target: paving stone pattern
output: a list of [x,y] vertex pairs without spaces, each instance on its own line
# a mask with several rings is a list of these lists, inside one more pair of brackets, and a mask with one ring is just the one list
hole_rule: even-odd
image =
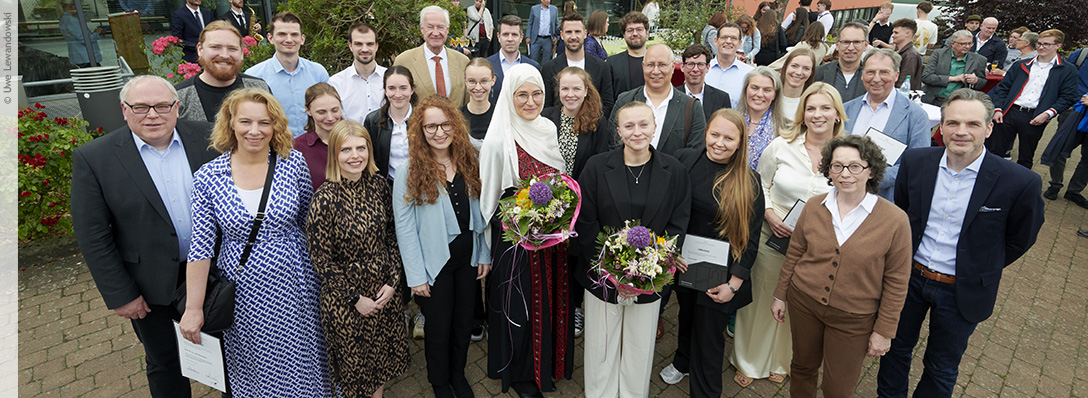
[[[1076,236],[1077,228],[1088,228],[1088,211],[1061,198],[1046,202],[1046,220],[1036,244],[1023,258],[1005,269],[994,315],[979,325],[963,359],[954,397],[1088,397],[1088,345],[1084,341],[1088,299],[1088,239]],[[148,397],[143,349],[129,323],[106,308],[80,255],[19,272],[19,397]],[[656,374],[669,363],[676,344],[675,330],[677,309],[674,301],[663,314],[669,333],[656,345],[650,394],[655,397],[688,397],[688,380],[669,387]],[[422,340],[411,340],[412,367],[386,388],[387,397],[433,396],[426,378]],[[466,374],[477,396],[501,396],[500,382],[486,378],[486,341],[470,344]],[[762,379],[743,389],[731,381],[735,371],[727,362],[723,376],[725,397],[788,397],[788,384],[784,388]],[[558,391],[546,396],[581,396],[583,379],[582,338],[576,340],[574,379],[557,382]],[[856,392],[858,397],[875,397],[877,361],[867,358]],[[217,392],[194,382],[194,396],[219,397]],[[916,354],[911,372],[912,382],[916,383],[921,371],[921,358]],[[1073,155],[1066,172],[1070,175],[1080,155]],[[1035,166],[1037,172],[1047,181],[1046,167]],[[1047,142],[1055,127],[1049,127],[1043,142]],[[727,338],[727,350],[731,349],[733,339]],[[929,334],[923,328],[923,340]]]

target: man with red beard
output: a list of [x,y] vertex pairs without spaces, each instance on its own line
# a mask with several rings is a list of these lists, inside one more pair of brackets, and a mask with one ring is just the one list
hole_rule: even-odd
[[250,87],[270,90],[267,84],[259,78],[241,74],[242,62],[242,36],[228,21],[218,20],[212,22],[201,32],[197,46],[198,61],[204,72],[175,85],[180,101],[180,119],[214,122],[223,99],[231,92],[237,89]]

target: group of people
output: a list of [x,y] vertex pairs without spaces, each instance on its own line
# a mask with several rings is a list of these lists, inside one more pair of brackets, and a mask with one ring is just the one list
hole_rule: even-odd
[[[708,46],[694,44],[681,52],[684,87],[672,87],[673,50],[663,44],[646,45],[651,22],[641,12],[629,12],[620,22],[628,50],[601,60],[586,49],[594,19],[568,12],[553,26],[539,21],[559,12],[545,0],[524,34],[519,16],[502,16],[494,32],[501,50],[485,59],[446,47],[450,15],[438,6],[425,7],[419,14],[423,44],[399,55],[390,67],[377,65],[377,30],[360,22],[346,32],[353,65],[329,78],[323,66],[300,57],[301,23],[292,13],[279,13],[267,23],[276,56],[241,74],[241,32],[224,20],[206,24],[195,47],[204,72],[175,86],[152,75],[132,78],[119,95],[127,126],[79,148],[74,153],[72,211],[76,236],[107,307],[130,320],[144,345],[152,396],[187,395],[190,383],[181,375],[172,321],[179,319],[182,338],[199,344],[208,274],[219,274],[238,285],[233,325],[222,333],[230,393],[236,396],[377,396],[410,366],[405,309],[413,298],[419,307],[428,381],[436,397],[473,397],[465,370],[470,342],[487,335],[487,375],[524,397],[538,397],[574,374],[575,339],[583,335],[586,397],[648,397],[656,342],[663,337],[661,314],[670,297],[678,302],[677,348],[659,376],[670,385],[689,377],[691,396],[720,396],[726,354],[741,387],[763,378],[789,385],[794,396],[815,396],[822,366],[824,397],[852,396],[865,356],[881,358],[878,386],[881,396],[906,396],[912,354],[927,312],[931,319],[922,377],[915,396],[951,396],[961,356],[976,325],[991,315],[1002,270],[1032,247],[1043,220],[1040,177],[983,148],[1003,110],[1025,113],[1026,105],[961,86],[940,91],[942,148],[930,148],[931,127],[924,110],[897,90],[906,57],[902,55],[915,26],[893,23],[894,48],[869,48],[868,26],[851,22],[840,29],[837,60],[824,64],[821,14],[831,3],[821,0],[815,22],[803,13],[785,27],[807,21],[800,44],[763,67],[744,62],[752,20],[719,23]],[[631,295],[601,280],[595,269],[598,233],[635,220],[658,236],[696,236],[728,242],[728,280],[703,292],[673,284],[654,294]],[[561,172],[578,180],[583,195],[574,238],[549,248],[528,252],[503,239],[496,209],[521,180]],[[518,51],[526,36],[531,49],[548,32],[561,36],[559,56],[539,64]],[[894,157],[873,142],[879,133],[909,148]],[[187,293],[183,314],[171,306],[172,293],[184,281]],[[1009,76],[1027,81],[1029,66],[1009,69]],[[726,333],[733,335],[733,352],[725,353]]]

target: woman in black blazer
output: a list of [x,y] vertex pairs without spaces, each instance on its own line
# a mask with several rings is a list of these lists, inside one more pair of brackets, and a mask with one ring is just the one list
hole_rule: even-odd
[[[618,131],[624,147],[594,156],[587,163],[579,179],[582,190],[581,212],[577,222],[578,242],[585,255],[574,273],[586,291],[585,363],[594,365],[585,367],[585,396],[591,397],[647,396],[653,359],[660,294],[647,294],[631,297],[618,292],[611,283],[594,283],[601,278],[589,265],[596,260],[596,238],[603,227],[623,228],[626,221],[639,220],[641,225],[659,235],[682,236],[687,229],[690,215],[691,197],[688,174],[681,163],[671,156],[653,149],[650,144],[655,131],[654,111],[644,103],[635,101],[617,109]],[[619,298],[636,298],[632,303],[619,304]]]
[[420,101],[415,89],[414,77],[408,68],[401,66],[392,66],[387,69],[383,76],[384,99],[380,108],[368,114],[363,123],[365,129],[370,133],[373,138],[374,147],[372,151],[378,168],[378,174],[391,180],[395,174],[396,168],[402,165],[408,158],[408,148],[407,123],[413,108]]
[[676,384],[691,371],[690,394],[694,397],[719,397],[722,392],[722,369],[725,345],[724,334],[731,314],[752,301],[752,287],[750,281],[750,272],[758,251],[765,202],[758,174],[747,165],[747,125],[741,112],[724,108],[711,115],[705,134],[706,147],[698,149],[686,148],[676,154],[685,167],[691,181],[692,194],[691,219],[687,229],[687,234],[730,242],[729,280],[725,283],[702,292],[684,287],[676,287],[674,291],[680,308],[677,346],[673,361],[659,373],[667,384]]
[[556,125],[558,133],[559,147],[570,175],[577,179],[589,158],[596,154],[605,152],[610,148],[612,134],[608,129],[608,118],[603,114],[600,94],[594,86],[591,77],[584,69],[576,67],[568,67],[556,74],[556,104],[544,109],[541,114]]

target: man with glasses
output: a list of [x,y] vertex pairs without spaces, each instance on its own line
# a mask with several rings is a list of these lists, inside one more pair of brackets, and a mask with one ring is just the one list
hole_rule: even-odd
[[[706,122],[700,101],[687,95],[682,91],[672,86],[671,81],[674,70],[672,51],[666,44],[653,44],[648,49],[642,67],[643,76],[646,84],[623,93],[618,97],[615,109],[619,109],[624,105],[633,101],[644,102],[653,109],[656,129],[650,144],[657,150],[672,156],[682,148],[701,148],[704,144],[704,133]],[[613,132],[617,126],[618,112],[611,112]],[[613,143],[618,146],[623,141],[614,136]]]
[[731,108],[736,108],[738,100],[742,97],[742,87],[745,75],[755,68],[739,60],[736,56],[736,49],[741,46],[741,30],[738,24],[726,22],[718,30],[718,35],[714,42],[718,47],[718,54],[708,65],[708,70],[706,74],[706,83],[728,94]]
[[611,70],[605,62],[594,56],[587,56],[583,45],[586,36],[585,19],[578,13],[567,14],[562,23],[562,40],[566,50],[555,58],[543,64],[541,68],[541,74],[544,82],[545,101],[544,106],[550,106],[556,102],[555,77],[561,71],[569,66],[582,68],[589,74],[595,87],[601,96],[603,114],[609,114],[615,101],[613,94]]
[[[1038,143],[1049,121],[1074,104],[1083,93],[1078,93],[1078,72],[1076,66],[1065,62],[1057,55],[1065,36],[1060,30],[1050,29],[1039,34],[1036,48],[1038,55],[1034,59],[1019,61],[1009,67],[1001,82],[989,93],[996,108],[993,118],[995,124],[994,133],[986,142],[987,149],[1001,156],[1010,151],[1017,136],[1020,140],[1017,163],[1031,169]],[[1083,207],[1088,207],[1088,201],[1078,194],[1071,196],[1067,193],[1066,198]]]
[[172,320],[180,316],[171,304],[173,293],[184,280],[191,232],[190,197],[193,171],[220,154],[208,147],[211,123],[179,120],[178,95],[170,83],[159,76],[142,75],[132,79],[120,90],[121,110],[128,125],[75,149],[73,156],[73,176],[71,190],[71,211],[75,236],[106,307],[131,322],[135,333],[144,346],[149,391],[152,397],[191,396],[189,379],[182,376]]
[[922,71],[922,81],[925,85],[924,94],[922,98],[923,102],[938,106],[953,92],[960,88],[967,87],[980,91],[986,84],[986,59],[980,55],[969,51],[972,41],[972,34],[966,30],[960,30],[953,33],[949,39],[949,46],[941,48],[933,52]]
[[846,24],[840,29],[839,36],[836,46],[839,53],[839,59],[819,66],[816,69],[814,77],[815,81],[828,83],[838,90],[844,102],[853,100],[866,92],[859,76],[862,66],[862,57],[869,45],[867,27],[857,22],[851,22]]
[[421,46],[405,51],[396,57],[393,64],[404,66],[410,70],[414,78],[416,92],[420,100],[431,95],[437,95],[448,98],[455,107],[459,107],[465,103],[467,96],[464,71],[469,63],[469,58],[461,52],[445,46],[447,39],[450,25],[449,12],[438,6],[432,5],[423,8],[420,12],[420,28],[424,41]]
[[709,48],[700,44],[693,44],[686,49],[682,55],[683,63],[682,69],[685,78],[684,89],[686,94],[700,101],[703,106],[704,118],[708,119],[717,110],[731,107],[730,98],[728,94],[709,85],[704,82],[708,68],[708,63],[712,56]]
[[608,57],[607,63],[610,68],[612,77],[613,98],[617,97],[622,93],[645,84],[642,71],[642,63],[646,53],[646,44],[649,32],[649,20],[643,13],[636,11],[628,12],[621,20],[620,24],[627,47],[626,51]]
[[197,51],[202,72],[175,85],[180,100],[179,119],[214,122],[223,100],[229,93],[241,88],[259,88],[270,92],[269,87],[262,79],[241,73],[242,65],[242,36],[228,21],[217,20],[212,22],[200,33]]

